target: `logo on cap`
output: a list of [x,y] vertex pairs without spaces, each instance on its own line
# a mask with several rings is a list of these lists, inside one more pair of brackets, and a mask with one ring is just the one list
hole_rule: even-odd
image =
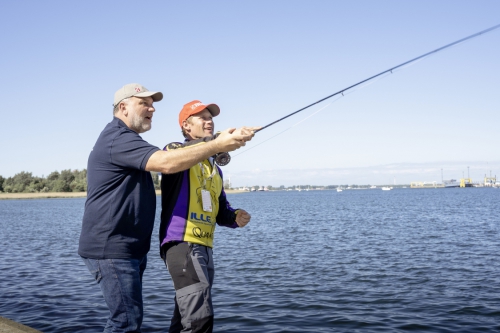
[[138,92],[142,91],[141,90],[140,87],[135,87],[135,91]]
[[198,103],[196,103],[191,106],[192,111],[193,110],[197,108],[199,106],[204,106],[204,104],[200,102]]

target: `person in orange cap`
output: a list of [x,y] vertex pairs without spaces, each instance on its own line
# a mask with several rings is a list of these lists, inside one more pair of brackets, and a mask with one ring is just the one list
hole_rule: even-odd
[[[222,170],[215,164],[213,156],[194,165],[188,170],[170,174],[163,174],[161,179],[162,201],[161,223],[159,233],[161,255],[171,276],[175,290],[175,307],[169,332],[212,332],[214,316],[211,293],[214,277],[214,269],[212,253],[214,232],[216,224],[231,228],[241,228],[249,223],[251,216],[244,209],[233,209],[227,200],[224,190]],[[215,104],[204,104],[197,99],[184,105],[179,114],[179,124],[185,139],[185,143],[172,143],[164,147],[166,151],[183,150],[187,152],[196,147],[205,145],[214,139],[214,119],[220,112],[220,108]],[[249,132],[259,128],[246,128]]]

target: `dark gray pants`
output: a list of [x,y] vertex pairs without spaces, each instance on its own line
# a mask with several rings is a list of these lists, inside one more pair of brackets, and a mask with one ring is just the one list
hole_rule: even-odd
[[175,299],[175,308],[173,316],[171,320],[170,333],[184,332],[197,333],[213,332],[213,310],[211,294],[211,288],[213,284],[214,276],[214,270],[212,254],[212,249],[201,245],[183,242],[173,245],[166,249],[165,263],[172,278],[176,292]]

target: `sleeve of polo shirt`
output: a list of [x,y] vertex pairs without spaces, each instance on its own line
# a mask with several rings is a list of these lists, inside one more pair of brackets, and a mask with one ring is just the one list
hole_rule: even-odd
[[144,140],[135,132],[129,129],[125,129],[114,139],[110,149],[110,159],[112,163],[123,167],[144,170],[149,159],[153,153],[159,150],[159,148],[150,144]]

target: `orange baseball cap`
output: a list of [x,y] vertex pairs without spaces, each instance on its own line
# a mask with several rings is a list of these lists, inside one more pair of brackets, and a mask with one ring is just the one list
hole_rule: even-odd
[[215,104],[204,104],[198,100],[194,100],[184,105],[182,109],[179,114],[179,124],[182,128],[182,123],[189,118],[189,117],[206,109],[211,113],[212,117],[216,117],[220,112],[220,108]]

